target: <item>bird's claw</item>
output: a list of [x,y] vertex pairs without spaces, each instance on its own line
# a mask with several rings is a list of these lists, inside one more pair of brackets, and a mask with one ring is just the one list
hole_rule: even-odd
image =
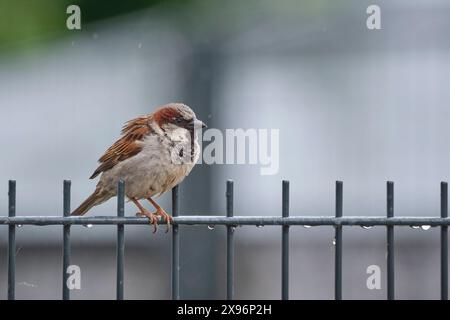
[[163,218],[161,219],[166,221],[166,223],[167,227],[165,233],[167,233],[170,229],[170,225],[172,224],[173,220],[173,218],[162,209],[158,209],[154,214]]
[[156,233],[157,229],[158,221],[157,221],[158,219],[155,214],[152,213],[147,211],[144,211],[136,213],[136,216],[141,217],[146,217],[150,220],[150,224],[153,225],[153,233]]
[[136,216],[141,217],[148,217],[150,221],[151,225],[155,226],[153,232],[154,234],[157,230],[158,221],[158,217],[161,217],[162,220],[166,222],[167,227],[165,233],[166,233],[170,230],[170,226],[173,222],[173,218],[162,209],[158,209],[160,210],[157,210],[153,213],[147,211],[143,212],[140,212],[136,213]]

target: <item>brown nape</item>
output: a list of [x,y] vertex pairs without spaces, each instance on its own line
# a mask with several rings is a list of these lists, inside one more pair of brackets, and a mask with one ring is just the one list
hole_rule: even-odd
[[170,123],[174,120],[172,119],[182,116],[180,112],[176,107],[175,105],[166,105],[157,110],[153,115],[154,120],[158,125],[160,127],[165,124]]

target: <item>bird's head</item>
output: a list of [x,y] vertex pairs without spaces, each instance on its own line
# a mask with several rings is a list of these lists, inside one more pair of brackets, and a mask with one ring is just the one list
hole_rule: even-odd
[[197,118],[194,112],[191,108],[184,104],[180,103],[171,103],[158,108],[154,113],[153,118],[162,130],[169,134],[173,133],[173,132],[182,130],[182,131],[186,130],[192,134],[197,130],[206,127],[204,123]]

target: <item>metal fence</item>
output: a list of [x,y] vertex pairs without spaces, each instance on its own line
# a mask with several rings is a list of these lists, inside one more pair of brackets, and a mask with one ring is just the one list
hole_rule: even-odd
[[[227,299],[232,300],[234,296],[234,234],[236,226],[240,225],[271,226],[281,226],[282,245],[281,250],[281,299],[289,299],[289,235],[290,227],[302,225],[315,226],[331,226],[335,228],[335,300],[342,300],[342,272],[343,226],[385,226],[387,231],[386,241],[387,247],[387,299],[395,299],[394,226],[439,226],[441,230],[440,240],[441,252],[441,299],[448,300],[448,226],[450,222],[448,215],[448,186],[446,182],[441,182],[441,198],[440,217],[394,217],[394,182],[387,181],[387,208],[386,216],[372,217],[343,217],[343,182],[336,181],[335,216],[290,216],[289,209],[289,181],[282,181],[282,205],[281,216],[234,216],[233,207],[233,181],[228,180],[226,190],[226,216],[179,216],[179,197],[178,186],[172,190],[172,213],[173,217],[172,240],[172,299],[180,299],[179,284],[179,271],[180,225],[224,225],[227,229],[226,271],[227,289],[226,295]],[[63,242],[62,299],[70,299],[70,290],[66,284],[68,279],[67,269],[70,264],[70,231],[71,225],[117,225],[117,278],[116,297],[119,301],[124,298],[124,258],[125,244],[124,240],[125,224],[148,224],[148,218],[124,216],[125,185],[121,181],[118,185],[117,216],[74,217],[70,215],[70,197],[71,181],[65,180],[63,191],[63,216],[16,216],[16,181],[9,181],[9,211],[7,217],[0,216],[0,225],[8,225],[9,232],[8,243],[8,299],[15,299],[15,249],[16,245],[15,236],[17,225],[63,225]]]

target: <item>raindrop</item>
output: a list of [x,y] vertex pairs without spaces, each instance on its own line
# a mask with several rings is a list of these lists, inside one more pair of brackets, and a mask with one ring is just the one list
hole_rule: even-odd
[[262,228],[264,226],[261,224],[256,225],[257,228]]
[[368,230],[366,229],[370,229],[374,227],[372,226],[363,226],[365,225],[361,226],[362,228]]
[[17,256],[21,250],[22,250],[23,246],[20,246],[16,251],[15,255]]
[[19,282],[18,285],[22,285],[28,287],[33,287],[31,288],[39,287],[35,284],[34,284],[23,281],[24,282]]
[[425,231],[430,229],[432,227],[429,225],[423,225],[422,224],[421,229]]
[[419,229],[420,227],[421,226],[416,226],[412,225],[414,226],[409,226],[413,229]]
[[92,224],[83,225],[87,228],[91,228],[94,226]]
[[303,225],[304,228],[311,228],[311,225]]
[[20,228],[23,226],[20,224],[18,224],[17,227]]
[[332,243],[335,247],[336,243],[336,239],[334,237]]
[[210,230],[214,230],[215,228],[215,226],[213,225],[208,225],[208,229]]

